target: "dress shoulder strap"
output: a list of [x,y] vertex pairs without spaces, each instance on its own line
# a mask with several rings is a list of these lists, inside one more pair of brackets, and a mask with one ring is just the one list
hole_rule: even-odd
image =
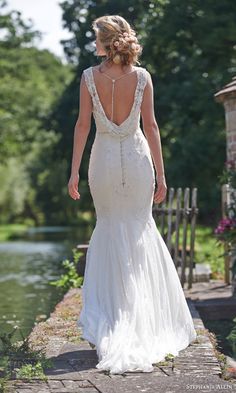
[[147,82],[148,74],[146,69],[142,67],[139,67],[139,81],[136,98],[136,107],[139,108],[140,108],[142,101],[143,97],[143,93]]
[[86,84],[90,94],[91,94],[92,97],[93,95],[92,81],[90,70],[90,66],[89,68],[85,69],[82,74],[84,75],[85,81]]
[[91,65],[90,67],[84,70],[83,72],[85,79],[86,84],[92,99],[94,108],[96,108],[96,110],[102,114],[103,112],[103,110],[102,110],[99,98],[94,81],[92,67]]
[[147,82],[148,76],[148,72],[145,68],[141,67],[143,68],[140,68],[141,74],[140,76],[141,80],[140,82],[141,88],[143,91],[145,87]]

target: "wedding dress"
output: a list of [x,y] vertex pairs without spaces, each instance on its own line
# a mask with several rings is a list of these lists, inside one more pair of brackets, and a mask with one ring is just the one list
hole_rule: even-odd
[[[152,216],[152,208],[155,183],[155,174],[148,142],[140,127],[140,109],[143,93],[147,80],[147,70],[142,67],[136,67],[137,82],[132,109],[125,121],[118,125],[108,118],[100,101],[94,77],[93,66],[84,70],[85,81],[93,101],[93,114],[96,126],[96,135],[91,151],[88,172],[88,181],[96,212],[96,225],[91,236],[86,256],[86,264],[82,289],[82,308],[77,324],[81,329],[83,338],[96,346],[98,361],[96,368],[108,371],[112,374],[118,374],[128,371],[136,371],[151,372],[154,368],[152,364],[163,360],[168,353],[176,356],[197,337],[193,322],[173,260]],[[114,81],[112,85],[114,93]]]

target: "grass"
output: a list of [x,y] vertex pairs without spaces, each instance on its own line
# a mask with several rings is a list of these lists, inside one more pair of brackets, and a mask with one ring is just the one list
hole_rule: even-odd
[[36,351],[31,349],[29,345],[29,337],[25,338],[22,336],[23,341],[13,342],[12,339],[17,329],[18,328],[14,328],[12,332],[0,335],[0,393],[4,392],[4,389],[8,380],[13,379],[18,379],[27,380],[31,381],[34,378],[46,381],[47,378],[44,372],[47,368],[51,368],[53,365],[52,359],[47,359],[45,355],[42,351]]
[[224,256],[223,258],[224,249],[222,244],[218,244],[215,237],[213,229],[209,227],[199,225],[196,227],[195,246],[195,263],[206,263],[210,265],[212,272],[212,278],[217,279],[223,279],[224,275]]
[[13,239],[18,238],[23,235],[24,235],[28,228],[28,225],[24,224],[8,224],[4,225],[0,225],[0,240],[1,242],[6,241]]
[[[200,263],[209,264],[211,268],[212,274],[212,279],[224,279],[224,256],[223,258],[224,249],[223,245],[218,243],[214,234],[214,228],[197,224],[195,230],[194,258],[195,263]],[[187,237],[187,249],[190,250],[190,227],[188,224]],[[179,236],[179,246],[181,247],[183,240],[183,229],[184,228],[180,227]],[[172,244],[174,247],[175,236],[174,232],[172,240]],[[157,225],[157,226],[159,230],[159,226]]]

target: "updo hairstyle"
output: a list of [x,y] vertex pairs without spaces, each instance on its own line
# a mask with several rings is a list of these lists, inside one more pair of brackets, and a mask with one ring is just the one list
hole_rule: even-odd
[[138,59],[142,52],[143,47],[139,43],[135,31],[131,27],[129,23],[122,17],[118,15],[104,15],[106,16],[99,17],[93,21],[92,26],[94,30],[106,53],[107,59],[115,63],[115,64],[128,65],[137,63],[140,64]]

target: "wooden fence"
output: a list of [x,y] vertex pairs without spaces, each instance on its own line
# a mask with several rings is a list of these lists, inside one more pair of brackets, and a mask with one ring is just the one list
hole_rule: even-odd
[[[183,190],[179,187],[176,191],[172,186],[168,190],[165,200],[160,204],[155,204],[153,207],[153,215],[159,230],[169,250],[178,272],[180,271],[180,279],[182,287],[184,287],[185,282],[188,281],[188,289],[192,288],[193,276],[193,269],[195,265],[194,260],[194,252],[195,236],[196,218],[198,213],[197,202],[197,188],[192,188],[191,202],[190,206],[190,190],[188,187]],[[186,270],[188,270],[188,276],[187,278]]]

